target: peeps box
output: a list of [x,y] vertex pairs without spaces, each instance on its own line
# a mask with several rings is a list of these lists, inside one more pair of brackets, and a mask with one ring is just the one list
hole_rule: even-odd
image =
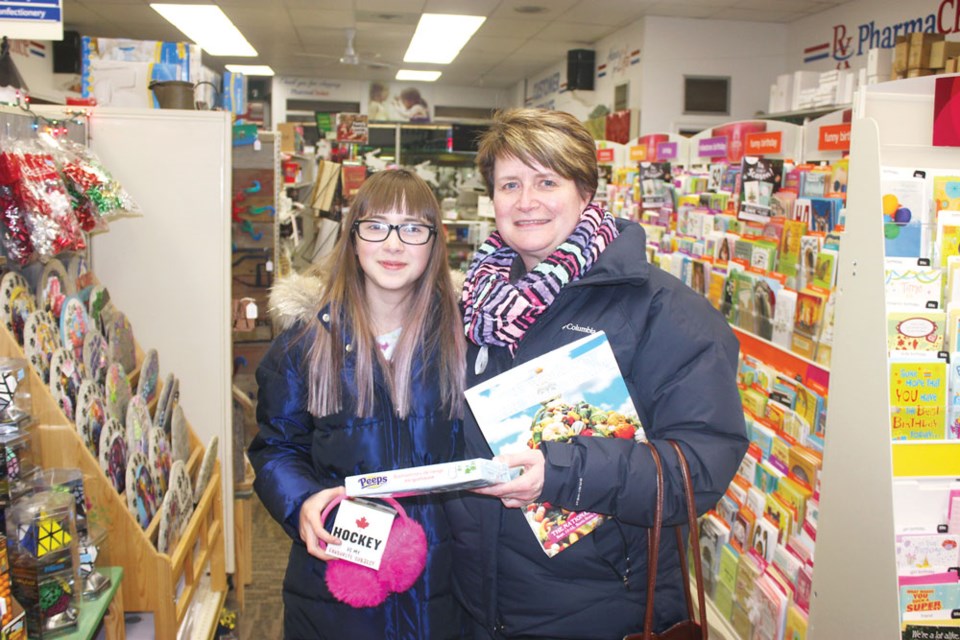
[[412,495],[483,487],[508,481],[511,477],[511,471],[505,464],[485,459],[477,459],[435,464],[347,477],[344,482],[347,497],[358,497],[369,496],[376,497]]

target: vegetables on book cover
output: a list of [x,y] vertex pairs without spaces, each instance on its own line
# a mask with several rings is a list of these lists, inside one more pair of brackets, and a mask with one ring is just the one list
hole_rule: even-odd
[[[466,399],[493,453],[497,455],[539,448],[542,442],[567,442],[575,437],[616,437],[641,440],[645,437],[636,411],[606,336],[602,331],[568,344],[513,368],[467,390]],[[574,512],[545,502],[528,505],[524,514],[545,553],[551,558],[603,523],[604,515],[588,512]]]

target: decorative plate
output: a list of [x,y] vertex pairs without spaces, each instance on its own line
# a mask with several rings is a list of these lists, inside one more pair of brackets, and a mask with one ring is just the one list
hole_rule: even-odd
[[7,327],[15,337],[19,345],[23,346],[25,323],[30,314],[36,310],[36,303],[33,295],[27,288],[18,286],[14,288],[11,294],[9,305],[9,316],[5,319]]
[[[94,398],[102,398],[102,391],[99,386],[92,380],[88,378],[83,378],[78,391],[76,400],[75,421],[77,432],[84,436],[82,426],[86,418],[86,415],[90,405]],[[88,440],[85,436],[83,441],[88,444]]]
[[148,406],[156,397],[159,371],[158,354],[156,349],[149,349],[144,356],[143,362],[141,366],[137,389],[137,395],[143,398]]
[[190,454],[189,438],[185,416],[182,409],[179,405],[174,408],[172,414],[170,435],[171,441],[172,454],[174,461],[181,461],[185,463],[189,458]]
[[11,303],[15,291],[19,289],[29,291],[29,286],[25,278],[18,272],[12,271],[7,271],[0,279],[0,319],[8,329],[12,330],[12,312]]
[[171,390],[167,398],[166,406],[162,414],[163,423],[154,423],[161,427],[170,434],[172,427],[173,412],[179,405],[179,379],[174,377],[171,386]]
[[193,497],[194,505],[199,502],[210,480],[218,454],[219,436],[214,435],[211,439],[205,453],[201,464]]
[[170,444],[164,431],[158,427],[152,427],[148,433],[148,458],[150,462],[150,467],[153,474],[158,500],[167,493],[170,470],[173,463]]
[[39,307],[50,312],[56,321],[59,322],[62,305],[67,295],[74,293],[63,265],[59,260],[51,259],[46,265],[41,273],[37,289],[37,295]]
[[103,285],[95,285],[91,288],[87,302],[87,308],[92,324],[100,330],[101,334],[106,335],[106,324],[103,317],[103,312],[110,300],[110,296],[108,290]]
[[102,386],[105,385],[107,370],[109,366],[107,340],[96,330],[92,328],[85,334],[83,345],[83,360],[85,371],[87,376]]
[[[76,423],[78,431],[87,447],[96,457],[99,453],[100,434],[107,419],[105,403],[98,385],[89,380],[85,380],[81,385],[80,397],[77,408]],[[85,394],[84,385],[91,385],[96,391]]]
[[126,480],[126,471],[127,449],[123,426],[113,418],[108,418],[102,429],[100,438],[98,458],[101,468],[119,494],[125,494]]
[[149,525],[157,510],[158,502],[147,456],[143,452],[135,451],[130,453],[126,469],[126,485],[125,490],[128,507],[140,525],[142,529],[146,529]]
[[177,535],[177,525],[179,517],[179,507],[176,497],[176,493],[172,491],[167,491],[163,498],[160,509],[160,520],[158,528],[157,551],[161,553],[169,553],[170,549],[176,544]]
[[192,499],[193,493],[192,484],[183,461],[174,461],[171,467],[170,478],[169,491],[175,493],[179,512],[176,530],[178,535],[182,532],[188,523],[193,511],[193,503]]
[[77,396],[82,379],[79,365],[74,358],[71,350],[62,348],[55,351],[51,359],[50,370],[50,380],[49,384],[54,398],[69,420],[74,421]]
[[89,285],[90,277],[85,277],[89,272],[89,267],[86,258],[83,254],[72,254],[67,261],[66,270],[68,278],[68,283],[73,286],[74,291],[80,291]]
[[31,365],[45,384],[49,384],[50,363],[53,352],[60,346],[57,335],[53,328],[51,316],[46,311],[37,310],[28,316],[24,330],[24,348],[25,354]]
[[6,302],[10,299],[12,292],[15,288],[23,288],[29,290],[29,285],[23,275],[16,271],[7,271],[0,278],[0,298]]
[[130,452],[138,451],[146,455],[148,451],[148,432],[153,427],[146,404],[140,396],[133,395],[127,404],[125,425],[128,448]]
[[110,317],[107,327],[108,351],[110,361],[122,364],[125,371],[134,371],[136,367],[136,357],[133,330],[125,314],[116,309]]
[[[162,388],[160,389],[159,396],[153,415],[153,423],[157,426],[164,427],[164,412],[166,408],[170,394],[173,390],[174,386],[173,382],[175,378],[173,372],[167,374]],[[168,430],[168,436],[170,435]]]
[[71,295],[64,300],[61,310],[60,329],[61,341],[65,348],[72,349],[76,362],[83,362],[83,349],[85,336],[90,331],[91,325],[84,306],[77,296]]
[[132,395],[128,378],[124,367],[119,362],[112,362],[108,368],[105,383],[105,396],[108,415],[118,420],[121,424],[125,424],[126,409]]

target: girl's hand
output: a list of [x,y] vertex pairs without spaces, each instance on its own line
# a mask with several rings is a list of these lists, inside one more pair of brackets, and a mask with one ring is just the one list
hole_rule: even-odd
[[529,450],[522,452],[498,456],[494,459],[505,464],[511,468],[522,467],[522,474],[518,477],[505,483],[471,490],[476,493],[500,498],[504,506],[508,508],[520,508],[538,500],[543,490],[545,462],[541,450]]
[[327,544],[340,545],[341,541],[327,532],[324,528],[321,515],[326,506],[336,497],[344,494],[345,490],[342,486],[323,490],[310,496],[301,506],[299,518],[299,530],[300,536],[307,548],[309,554],[321,560],[326,561],[332,559],[319,544],[320,539]]

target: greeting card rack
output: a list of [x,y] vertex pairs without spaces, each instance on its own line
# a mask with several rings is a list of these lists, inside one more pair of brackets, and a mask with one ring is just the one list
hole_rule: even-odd
[[[32,415],[38,426],[34,430],[42,467],[74,467],[83,471],[85,489],[92,506],[90,514],[91,521],[99,521],[109,533],[98,563],[124,567],[123,604],[126,611],[149,612],[153,613],[154,637],[160,640],[174,639],[192,609],[215,607],[218,612],[226,593],[223,510],[219,461],[179,541],[169,554],[158,552],[155,545],[160,518],[156,516],[145,531],[128,510],[125,497],[115,490],[82,440],[73,423],[62,412],[47,387],[34,370],[30,368],[30,387],[32,398]],[[205,449],[188,423],[190,455],[186,466],[191,478],[195,479]],[[24,353],[8,330],[0,326],[0,356],[24,358]],[[130,378],[134,389],[144,353],[137,344],[137,368]],[[207,570],[212,597],[205,597],[201,584]],[[208,611],[193,614],[216,620]]]

